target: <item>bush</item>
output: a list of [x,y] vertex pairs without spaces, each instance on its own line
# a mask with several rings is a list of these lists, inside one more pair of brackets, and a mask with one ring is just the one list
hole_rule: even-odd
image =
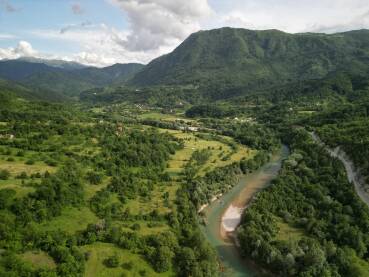
[[104,262],[104,263],[107,267],[114,268],[119,266],[119,259],[117,255],[115,255],[108,257]]
[[95,172],[91,171],[89,171],[86,176],[86,178],[91,184],[96,185],[101,184],[102,180],[102,176],[99,174]]
[[0,173],[0,178],[1,180],[5,180],[9,179],[10,175],[10,172],[7,170],[1,170]]
[[36,162],[35,161],[30,159],[31,160],[28,160],[24,163],[27,165],[32,165]]
[[137,231],[138,229],[139,231],[141,227],[140,224],[136,223],[132,225],[131,229]]
[[53,167],[57,166],[57,162],[54,160],[49,159],[44,162],[49,166],[52,166]]
[[128,261],[130,262],[125,262],[127,263],[122,264],[122,268],[123,268],[129,271],[133,269],[133,265],[132,261]]
[[25,173],[24,171],[15,177],[18,179],[27,179],[27,176],[28,178],[26,171]]
[[9,162],[14,162],[16,160],[12,157],[10,157],[6,160]]

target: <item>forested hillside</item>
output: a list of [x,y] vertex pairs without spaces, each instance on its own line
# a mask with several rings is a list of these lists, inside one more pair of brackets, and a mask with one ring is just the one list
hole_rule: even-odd
[[92,88],[124,83],[144,66],[140,64],[116,64],[112,66],[101,68],[78,66],[73,64],[63,63],[61,61],[47,62],[43,60],[31,59],[19,59],[17,60],[10,60],[0,61],[0,78],[17,82],[34,90],[41,90],[45,92],[65,95],[67,97],[74,97],[78,96],[80,92]]
[[328,35],[308,33],[304,34],[290,34],[275,30],[259,31],[254,31],[242,29],[223,28],[215,30],[203,31],[193,34],[171,53],[154,60],[133,78],[131,84],[142,85],[167,84],[186,84],[199,85],[209,89],[227,90],[232,94],[232,88],[237,88],[244,94],[254,89],[270,87],[272,85],[287,83],[292,81],[314,79],[321,78],[332,72],[340,70],[367,71],[367,65],[369,45],[369,32],[365,30]]

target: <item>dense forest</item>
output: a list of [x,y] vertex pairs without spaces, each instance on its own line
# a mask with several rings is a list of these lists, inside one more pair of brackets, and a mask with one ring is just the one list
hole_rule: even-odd
[[[285,161],[279,176],[268,189],[258,195],[258,199],[247,211],[244,215],[238,236],[243,254],[249,256],[274,271],[287,276],[365,276],[369,269],[366,262],[368,243],[368,231],[369,209],[357,196],[353,187],[347,180],[343,166],[338,160],[331,159],[325,151],[314,143],[307,132],[302,130],[295,130],[286,134],[286,140],[290,145],[292,152],[289,159]],[[285,224],[294,231],[289,236],[280,230]]]

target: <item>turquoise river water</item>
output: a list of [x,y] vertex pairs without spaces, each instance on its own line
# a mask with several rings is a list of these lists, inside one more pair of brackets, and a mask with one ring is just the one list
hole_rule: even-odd
[[250,262],[248,262],[241,257],[237,248],[233,240],[222,231],[222,218],[225,212],[230,205],[234,205],[242,208],[247,207],[253,196],[259,191],[267,187],[274,178],[278,175],[283,159],[287,158],[289,151],[287,147],[283,145],[278,153],[275,153],[271,161],[266,164],[258,170],[250,174],[243,176],[233,188],[219,199],[211,203],[208,207],[204,209],[205,217],[207,224],[203,228],[203,232],[208,240],[217,252],[223,269],[221,275],[223,277],[243,277],[256,276],[259,270]]

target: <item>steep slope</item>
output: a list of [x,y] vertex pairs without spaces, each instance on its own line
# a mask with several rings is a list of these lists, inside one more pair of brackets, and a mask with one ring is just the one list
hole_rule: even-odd
[[130,81],[131,84],[140,86],[164,84],[199,84],[218,89],[222,87],[241,87],[245,90],[266,87],[276,84],[287,83],[291,81],[321,78],[332,72],[339,70],[354,70],[358,71],[367,70],[369,58],[369,30],[362,30],[329,35],[312,33],[290,34],[275,30],[253,31],[244,29],[222,28],[208,31],[201,31],[193,34],[171,53],[153,60]]

